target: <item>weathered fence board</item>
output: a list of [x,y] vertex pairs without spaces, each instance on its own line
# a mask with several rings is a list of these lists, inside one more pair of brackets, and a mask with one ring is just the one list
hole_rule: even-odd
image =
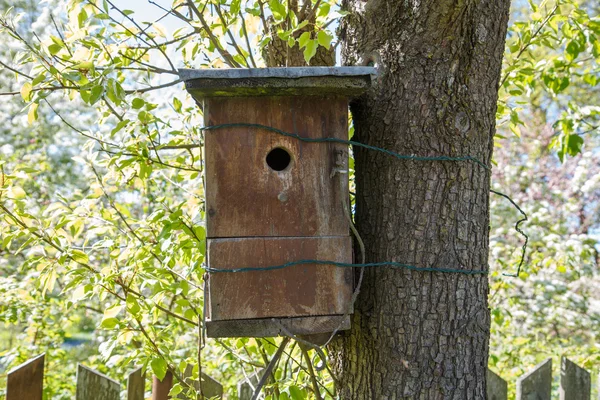
[[127,384],[127,400],[144,400],[145,388],[145,374],[142,373],[142,368],[139,368],[129,374]]
[[489,369],[487,371],[487,400],[507,400],[508,396],[508,387],[507,382],[498,375]]
[[[211,398],[215,397],[222,398],[223,394],[223,388],[221,384],[206,374],[202,372],[202,381],[201,385],[202,389],[202,393],[204,397]],[[196,381],[191,378],[193,371],[193,365],[188,364],[184,372],[183,377],[184,382],[198,390],[200,386],[197,381]],[[188,399],[182,394],[177,397],[183,399]]]
[[244,380],[238,384],[238,394],[239,400],[251,400],[254,393],[255,389],[258,384],[261,377],[265,370],[261,370],[249,376]]
[[45,355],[43,354],[16,367],[8,372],[7,381],[7,385],[6,400],[42,400]]
[[560,400],[591,400],[591,376],[589,372],[579,366],[563,356],[561,360],[561,375],[559,392]]
[[551,400],[552,378],[552,359],[549,358],[536,366],[535,366],[533,370],[519,378],[517,382],[517,400]]
[[120,384],[113,380],[98,372],[79,364],[77,374],[76,400],[120,400]]
[[152,392],[152,400],[166,400],[170,398],[168,395],[170,390],[173,385],[173,376],[171,372],[167,372],[165,376],[162,381],[155,376],[153,377]]

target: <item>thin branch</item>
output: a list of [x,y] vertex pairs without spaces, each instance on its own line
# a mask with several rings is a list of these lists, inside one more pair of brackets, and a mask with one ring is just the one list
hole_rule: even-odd
[[300,348],[308,368],[309,374],[313,387],[313,391],[315,395],[316,400],[322,400],[322,396],[321,396],[318,383],[314,369],[307,350],[301,346],[300,347]]
[[190,8],[198,18],[202,25],[204,30],[215,47],[224,59],[224,60],[230,67],[239,68],[242,67],[231,55],[227,50],[222,47],[219,41],[215,36],[208,25],[200,10],[196,6],[193,2],[193,0],[187,0],[187,4],[188,4]]
[[125,94],[144,93],[161,89],[168,87],[173,86],[182,82],[181,78],[161,85],[155,86],[150,86],[146,88],[140,89],[135,89],[125,90]]
[[257,400],[260,393],[262,389],[271,375],[273,371],[275,365],[281,356],[287,344],[289,343],[290,339],[289,337],[284,337],[278,349],[269,363],[267,367],[264,371],[262,377],[257,385],[251,400]]
[[226,32],[230,39],[232,43],[231,43],[238,53],[244,60],[247,67],[249,64],[242,50],[237,43],[231,31],[227,25],[227,22],[224,17],[220,9],[220,7],[219,2],[216,3],[216,7],[215,9],[224,29],[226,30]]
[[34,78],[18,70],[13,68],[1,61],[0,60],[0,65],[1,65],[5,68],[17,74],[27,78],[31,80],[35,79]]
[[[529,42],[524,46],[522,47],[513,60],[513,65],[520,57],[532,43],[533,39],[538,35],[543,28],[549,21],[554,14],[555,14],[559,6],[558,1],[557,3],[551,12],[544,20],[538,28],[530,38]],[[506,73],[502,79],[499,86],[501,88],[508,78],[511,73]]]
[[240,10],[239,16],[241,20],[242,28],[248,51],[250,59],[251,62],[253,67],[256,69],[257,65],[253,56],[253,53],[252,48],[250,44],[249,37],[246,27],[245,21],[243,17],[243,15]]

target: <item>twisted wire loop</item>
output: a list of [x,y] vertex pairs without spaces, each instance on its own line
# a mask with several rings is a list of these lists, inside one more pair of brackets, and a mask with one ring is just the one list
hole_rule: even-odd
[[[291,133],[266,125],[251,123],[236,122],[212,125],[199,128],[200,130],[207,131],[241,127],[261,129],[309,143],[338,143],[360,147],[390,155],[400,160],[425,161],[471,162],[483,168],[487,171],[492,171],[490,167],[477,158],[470,156],[423,156],[399,154],[390,150],[350,140],[329,137],[319,138],[313,138],[303,137],[296,133]],[[283,264],[264,267],[248,267],[232,269],[218,269],[207,267],[206,271],[210,273],[232,273],[256,271],[266,271],[283,269],[299,265],[313,264],[324,265],[333,265],[337,267],[361,268],[380,267],[390,267],[422,272],[474,275],[488,275],[488,270],[473,270],[446,268],[422,267],[390,261],[366,263],[346,263],[327,260],[319,260],[307,259],[288,262]],[[525,260],[527,247],[529,238],[520,227],[522,223],[528,220],[528,216],[516,203],[510,196],[495,190],[490,190],[490,192],[505,198],[516,208],[523,217],[516,222],[515,229],[525,239],[516,273],[504,273],[503,276],[518,277]]]

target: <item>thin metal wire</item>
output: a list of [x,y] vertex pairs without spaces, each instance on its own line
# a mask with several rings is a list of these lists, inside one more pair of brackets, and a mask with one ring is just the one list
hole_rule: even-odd
[[[262,129],[304,142],[313,143],[338,143],[360,147],[384,153],[401,160],[420,161],[440,161],[463,162],[472,162],[491,172],[491,167],[474,157],[470,156],[428,156],[404,155],[382,148],[365,144],[356,141],[329,137],[319,138],[311,138],[303,137],[298,134],[288,132],[266,125],[251,123],[236,122],[232,123],[219,124],[202,127],[199,129],[205,131],[239,127]],[[210,273],[232,273],[256,271],[267,271],[283,269],[299,265],[315,264],[322,265],[333,265],[337,267],[363,268],[378,267],[385,267],[398,268],[422,272],[445,273],[472,275],[488,275],[488,270],[474,270],[450,268],[419,267],[414,265],[388,261],[368,263],[346,263],[329,260],[320,260],[306,259],[288,262],[283,264],[264,267],[248,267],[229,269],[218,269],[207,267],[206,271]],[[491,193],[501,196],[509,200],[514,207],[524,216],[516,222],[515,229],[518,233],[525,237],[521,257],[516,273],[512,274],[504,273],[505,276],[518,277],[525,260],[528,237],[519,226],[528,219],[527,215],[508,195],[491,189]]]

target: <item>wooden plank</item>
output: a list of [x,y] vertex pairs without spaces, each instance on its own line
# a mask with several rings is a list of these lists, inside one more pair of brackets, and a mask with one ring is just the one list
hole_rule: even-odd
[[78,365],[77,376],[76,400],[120,400],[120,384],[104,375],[80,364]]
[[533,370],[519,378],[517,382],[517,400],[551,400],[552,376],[552,359],[549,358],[544,361],[533,368]]
[[589,372],[579,366],[563,356],[561,360],[561,376],[559,392],[559,398],[562,400],[591,400],[591,376]]
[[6,392],[6,400],[42,400],[44,372],[45,354],[42,354],[14,368],[8,372]]
[[[331,178],[332,171],[337,168],[348,170],[348,146],[340,143],[307,143],[266,130],[248,127],[231,127],[222,129],[206,131],[206,180],[207,238],[272,236],[348,236],[349,228],[341,201],[348,201],[348,174],[336,174]],[[347,99],[343,97],[289,97],[210,98],[206,100],[204,109],[205,125],[213,125],[237,122],[260,124],[270,126],[308,138],[330,137],[344,139],[348,137],[348,110]],[[291,155],[291,164],[287,169],[277,172],[268,167],[266,160],[267,155],[273,148],[283,148]]]
[[168,395],[173,383],[173,377],[171,372],[167,372],[165,376],[162,381],[155,376],[153,377],[152,392],[152,400],[166,400],[172,398]]
[[143,374],[142,368],[138,368],[132,372],[128,375],[127,390],[127,400],[144,400],[145,390],[145,374]]
[[[211,321],[243,319],[329,315],[345,314],[349,309],[352,292],[352,269],[326,265],[307,264],[276,270],[229,273],[210,273],[208,286],[209,294],[209,317]],[[209,265],[214,269],[226,270],[247,267],[265,267],[303,259],[329,260],[341,262],[351,262],[352,258],[351,237],[339,237],[289,238],[250,238],[212,239],[208,240]]]
[[498,375],[488,368],[487,373],[487,400],[507,400],[508,396],[508,387],[507,382]]
[[[292,318],[277,318],[276,322],[271,319],[216,321],[206,321],[207,336],[216,338],[221,337],[263,337],[286,336],[287,334],[281,327],[285,327],[287,331],[293,334],[303,336],[331,332],[339,327],[339,331],[350,329],[350,318],[346,317],[342,323],[343,314],[335,316],[300,317]],[[316,343],[312,339],[311,342]]]
[[[202,393],[205,398],[223,398],[223,386],[217,381],[208,375],[202,372]],[[198,391],[200,387],[197,380],[193,380],[192,378],[193,365],[188,364],[184,372],[183,376],[184,382],[193,387]],[[176,398],[181,399],[188,399],[184,393],[182,393]]]

